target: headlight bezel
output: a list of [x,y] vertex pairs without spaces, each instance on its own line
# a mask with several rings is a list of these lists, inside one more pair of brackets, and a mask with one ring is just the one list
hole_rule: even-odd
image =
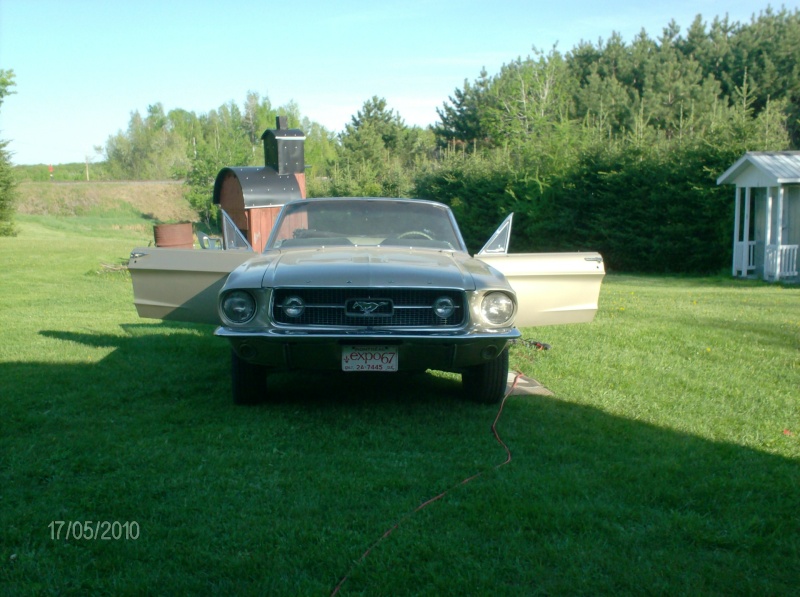
[[480,298],[477,307],[478,312],[484,325],[492,327],[509,327],[512,323],[515,317],[517,307],[515,298],[509,293],[498,290],[494,290],[486,293]]
[[[246,325],[254,320],[258,312],[258,302],[255,296],[249,291],[242,289],[235,289],[227,292],[221,297],[220,304],[220,312],[227,322],[236,325]],[[237,310],[247,315],[236,315]],[[236,306],[232,304],[234,301],[238,302]]]

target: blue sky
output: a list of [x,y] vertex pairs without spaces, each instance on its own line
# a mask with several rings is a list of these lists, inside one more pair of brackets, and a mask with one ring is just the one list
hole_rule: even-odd
[[[148,105],[161,102],[167,110],[181,108],[202,114],[232,100],[241,106],[249,90],[269,98],[275,107],[296,100],[303,115],[339,132],[370,96],[384,97],[409,125],[424,126],[436,122],[436,110],[466,80],[474,81],[483,67],[492,75],[505,63],[530,54],[533,46],[547,51],[555,44],[565,53],[582,40],[595,42],[617,30],[628,43],[643,28],[654,39],[673,18],[684,32],[698,13],[708,22],[726,13],[732,21],[747,22],[770,4],[767,0],[673,0],[664,3],[627,0],[493,0],[306,0],[298,2],[181,0],[0,0],[0,68],[16,72],[16,94],[6,98],[0,110],[0,139],[8,140],[14,164],[77,162],[98,157],[92,148],[105,144],[109,136],[126,129],[133,111],[145,112]],[[772,3],[773,7],[798,8],[800,0]]]

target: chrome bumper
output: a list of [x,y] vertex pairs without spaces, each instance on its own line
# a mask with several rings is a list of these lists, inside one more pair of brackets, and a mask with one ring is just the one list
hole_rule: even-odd
[[342,349],[346,346],[391,346],[397,351],[400,371],[422,371],[428,369],[458,372],[464,368],[486,362],[495,358],[521,335],[518,329],[510,328],[494,331],[469,332],[462,330],[457,331],[415,332],[400,330],[388,330],[378,333],[373,330],[300,331],[280,329],[249,331],[221,327],[216,330],[215,335],[226,338],[240,357],[250,362],[265,365],[276,370],[341,370]]

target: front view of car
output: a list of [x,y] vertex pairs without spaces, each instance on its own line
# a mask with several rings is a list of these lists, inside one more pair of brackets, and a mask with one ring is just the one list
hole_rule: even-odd
[[503,275],[469,255],[450,209],[442,204],[421,200],[365,198],[330,198],[297,201],[284,206],[263,253],[231,272],[219,296],[219,313],[222,324],[215,333],[228,339],[232,346],[232,382],[235,402],[250,403],[265,399],[267,373],[282,370],[333,370],[388,373],[432,369],[462,373],[465,393],[480,402],[499,402],[505,391],[508,367],[508,344],[521,335],[513,326],[517,308],[516,296]]

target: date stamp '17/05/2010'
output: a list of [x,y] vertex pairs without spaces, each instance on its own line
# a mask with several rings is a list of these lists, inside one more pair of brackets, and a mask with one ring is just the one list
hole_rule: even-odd
[[101,541],[116,540],[137,540],[140,535],[140,528],[137,521],[88,521],[51,521],[48,526],[52,540],[97,540]]

